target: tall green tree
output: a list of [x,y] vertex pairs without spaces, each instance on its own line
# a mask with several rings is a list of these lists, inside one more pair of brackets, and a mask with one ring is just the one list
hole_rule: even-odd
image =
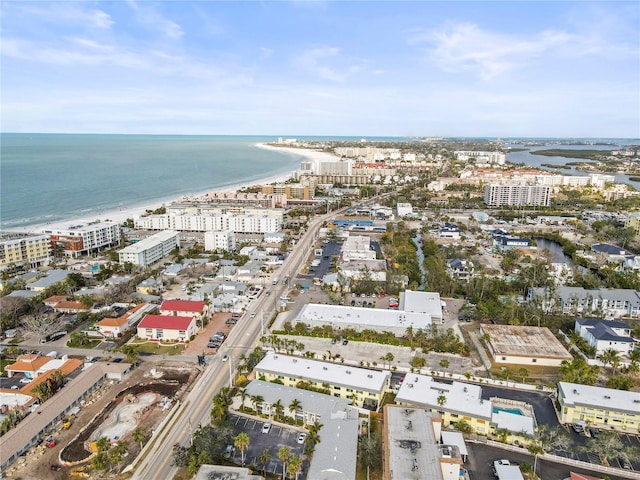
[[234,440],[234,446],[240,449],[241,454],[242,464],[244,467],[245,457],[245,452],[248,447],[250,443],[250,438],[246,433],[242,432],[236,436]]

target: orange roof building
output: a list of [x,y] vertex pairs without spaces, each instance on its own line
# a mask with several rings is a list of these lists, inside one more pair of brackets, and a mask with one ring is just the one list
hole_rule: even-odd
[[23,373],[30,378],[32,378],[36,376],[38,370],[52,359],[51,357],[43,356],[36,354],[27,354],[19,357],[15,363],[6,366],[5,369],[8,373],[8,377],[12,377],[14,373]]

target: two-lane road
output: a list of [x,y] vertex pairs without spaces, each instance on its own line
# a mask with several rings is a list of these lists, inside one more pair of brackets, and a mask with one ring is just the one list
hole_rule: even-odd
[[[201,425],[209,424],[213,397],[221,388],[229,383],[241,356],[249,354],[255,347],[262,333],[262,314],[266,319],[275,313],[275,302],[288,286],[280,284],[272,289],[273,300],[263,294],[251,304],[246,314],[231,332],[229,336],[217,354],[211,357],[211,361],[168,423],[154,435],[144,450],[144,458],[136,465],[132,480],[167,480],[174,477],[177,469],[172,463],[172,446],[177,443],[184,445],[190,438],[194,429]],[[307,231],[284,262],[279,272],[294,279],[315,242],[322,223],[332,217],[336,212],[315,219],[311,222]],[[227,364],[221,360],[224,355],[230,355]]]

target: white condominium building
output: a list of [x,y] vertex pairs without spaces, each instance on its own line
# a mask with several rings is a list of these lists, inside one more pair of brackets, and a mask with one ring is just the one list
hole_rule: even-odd
[[500,165],[504,165],[506,161],[506,154],[500,152],[478,151],[455,151],[454,154],[458,161],[468,161],[473,159],[477,162],[486,163],[492,163]]
[[146,267],[156,262],[169,255],[172,250],[180,246],[179,237],[178,232],[169,230],[158,233],[129,246],[119,251],[119,261],[121,264],[128,262],[139,266]]
[[533,205],[538,206],[549,206],[551,189],[549,186],[512,184],[510,185],[502,185],[492,184],[486,186],[484,200],[486,205],[491,206],[506,206],[510,205],[517,206]]
[[117,223],[109,221],[103,222],[95,222],[72,225],[65,228],[44,229],[42,233],[49,235],[52,247],[60,246],[63,250],[64,255],[75,258],[81,255],[90,253],[113,247],[118,245],[120,241],[120,227]]
[[228,230],[226,231],[207,231],[204,235],[204,246],[206,251],[213,251],[217,250],[228,251],[234,251],[236,247],[235,235],[233,231]]
[[216,231],[232,231],[236,233],[267,233],[280,231],[282,227],[282,212],[277,215],[265,215],[205,214],[194,213],[149,215],[135,220],[136,229],[153,230],[168,230],[197,232]]

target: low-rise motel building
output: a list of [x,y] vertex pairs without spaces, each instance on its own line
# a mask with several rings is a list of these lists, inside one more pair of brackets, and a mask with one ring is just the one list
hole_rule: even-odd
[[521,365],[537,365],[559,367],[563,361],[571,361],[573,357],[547,327],[484,324],[480,328],[480,334],[488,336],[487,345],[495,363]]
[[295,387],[301,383],[335,397],[347,399],[355,406],[377,411],[385,391],[390,388],[391,373],[387,371],[379,371],[298,357],[268,351],[264,358],[255,368],[257,377],[262,380],[269,381],[280,381],[284,386]]
[[557,398],[560,408],[560,422],[567,424],[578,424],[621,431],[636,433],[640,432],[640,393],[565,382],[558,382],[556,392]]
[[387,404],[384,408],[384,423],[383,446],[384,451],[383,474],[383,480],[419,480],[423,479],[438,480],[464,480],[465,474],[461,452],[458,446],[441,443],[442,420],[440,416],[423,408],[416,408]]
[[514,439],[519,436],[530,435],[534,433],[535,420],[532,407],[524,402],[515,402],[494,397],[490,399],[483,399],[481,386],[459,382],[448,379],[410,373],[406,375],[404,380],[399,389],[395,400],[398,405],[423,407],[441,416],[443,428],[463,420],[478,434],[487,435],[501,429],[507,430]]

